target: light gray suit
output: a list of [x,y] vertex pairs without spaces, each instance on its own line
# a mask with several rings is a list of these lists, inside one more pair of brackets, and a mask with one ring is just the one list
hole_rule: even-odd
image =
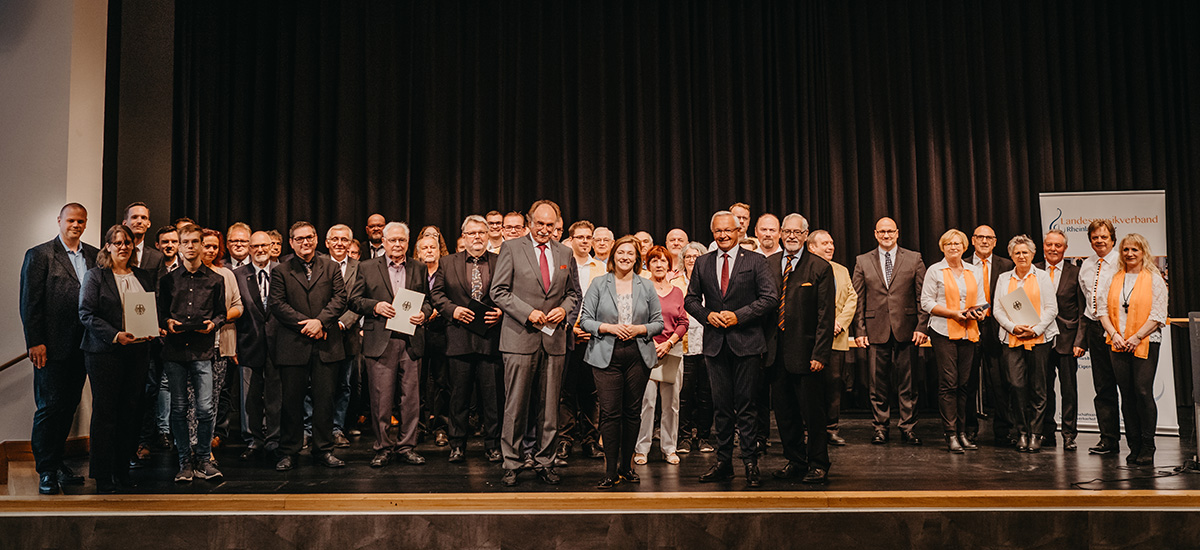
[[539,469],[551,467],[558,421],[559,393],[570,326],[563,320],[551,335],[547,335],[527,321],[531,311],[538,310],[547,314],[557,306],[570,313],[579,299],[579,284],[577,271],[569,248],[552,240],[547,243],[550,259],[547,264],[552,276],[548,290],[544,287],[538,257],[532,238],[527,236],[504,242],[498,256],[490,290],[492,300],[504,313],[501,329],[500,345],[505,367],[505,406],[501,442],[505,470],[517,470],[522,463],[519,453],[520,439],[526,431],[531,398],[536,401],[534,410],[541,411],[537,420],[541,426],[534,449],[534,455]]

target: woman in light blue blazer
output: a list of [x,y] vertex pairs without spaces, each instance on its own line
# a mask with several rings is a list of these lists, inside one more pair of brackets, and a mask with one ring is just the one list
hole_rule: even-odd
[[598,483],[597,489],[610,489],[622,480],[636,484],[640,479],[632,469],[632,459],[640,425],[641,398],[647,384],[650,368],[656,361],[656,351],[652,337],[662,332],[664,326],[659,299],[650,281],[638,276],[642,262],[638,242],[630,235],[616,241],[608,263],[608,273],[592,281],[583,302],[580,327],[592,335],[583,360],[592,366],[600,409],[599,427],[603,440],[606,464],[606,477]]

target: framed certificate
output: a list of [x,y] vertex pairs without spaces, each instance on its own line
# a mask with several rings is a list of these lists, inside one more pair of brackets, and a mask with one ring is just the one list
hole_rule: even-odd
[[409,335],[414,334],[416,326],[409,321],[410,317],[419,313],[424,303],[425,295],[408,289],[400,289],[395,295],[393,306],[396,312],[395,316],[388,320],[386,324],[387,329]]
[[124,331],[130,333],[136,338],[147,338],[159,336],[159,322],[157,314],[155,293],[139,291],[128,291],[124,297]]

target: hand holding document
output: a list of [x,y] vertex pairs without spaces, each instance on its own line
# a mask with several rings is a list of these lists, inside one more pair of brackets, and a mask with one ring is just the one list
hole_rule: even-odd
[[409,319],[420,312],[425,298],[424,294],[407,289],[400,289],[396,293],[392,304],[396,314],[386,322],[386,329],[410,335],[414,334],[416,327]]
[[1040,321],[1040,316],[1023,288],[1018,289],[1000,298],[1000,302],[1011,321],[1016,325],[1036,326]]
[[150,338],[159,336],[159,321],[156,306],[156,298],[154,292],[144,292],[130,291],[125,294],[124,301],[124,330],[138,339]]

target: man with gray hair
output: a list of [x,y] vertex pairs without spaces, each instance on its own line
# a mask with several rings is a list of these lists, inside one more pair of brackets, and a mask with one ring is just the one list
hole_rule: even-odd
[[614,243],[615,239],[614,233],[607,227],[601,226],[594,229],[592,242],[594,259],[602,264],[606,265]]
[[1042,431],[1047,446],[1054,447],[1057,426],[1054,420],[1056,398],[1053,390],[1056,374],[1059,378],[1062,397],[1062,437],[1065,451],[1076,451],[1078,390],[1077,385],[1077,358],[1084,353],[1084,331],[1080,330],[1080,320],[1085,304],[1082,290],[1079,283],[1079,267],[1063,259],[1068,243],[1067,235],[1059,229],[1052,229],[1044,236],[1043,249],[1045,261],[1036,266],[1047,272],[1055,289],[1058,308],[1056,320],[1059,334],[1049,355],[1046,373],[1046,393],[1047,399],[1044,425]]
[[[334,440],[336,448],[346,448],[351,445],[345,434],[346,418],[351,399],[351,382],[361,349],[361,336],[358,325],[359,314],[348,308],[337,321],[343,334],[346,356],[339,365],[337,387],[334,397]],[[325,244],[331,259],[338,265],[347,289],[354,289],[358,276],[359,260],[349,257],[350,244],[353,240],[352,228],[344,224],[337,224],[327,230]]]

